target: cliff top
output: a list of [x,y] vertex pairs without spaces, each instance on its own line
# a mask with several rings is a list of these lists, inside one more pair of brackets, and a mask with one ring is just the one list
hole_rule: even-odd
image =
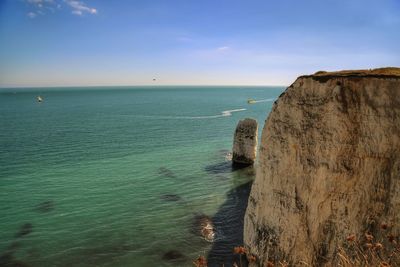
[[317,80],[324,81],[331,78],[346,77],[357,77],[361,78],[363,77],[386,78],[400,78],[400,68],[394,67],[385,67],[387,68],[382,68],[362,70],[347,70],[337,71],[333,72],[319,71],[311,75],[304,75],[299,78],[305,78],[310,77]]

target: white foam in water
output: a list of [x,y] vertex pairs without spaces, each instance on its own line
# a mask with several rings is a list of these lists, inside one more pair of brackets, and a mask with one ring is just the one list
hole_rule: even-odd
[[246,109],[244,108],[240,108],[242,109],[238,109],[222,111],[220,115],[203,116],[187,117],[178,117],[176,118],[193,119],[199,119],[216,118],[223,117],[232,116],[232,113],[235,112],[245,111]]
[[241,108],[243,109],[238,109],[230,110],[222,111],[222,116],[231,116],[233,112],[245,111],[247,109]]
[[251,103],[256,103],[267,102],[271,102],[275,100],[277,98],[267,98],[269,99],[257,100],[256,100]]

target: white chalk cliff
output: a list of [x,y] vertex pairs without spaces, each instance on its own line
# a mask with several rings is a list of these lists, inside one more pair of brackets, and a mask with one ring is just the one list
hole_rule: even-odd
[[335,265],[337,248],[346,242],[346,237],[352,234],[361,236],[368,231],[385,244],[385,236],[380,236],[379,225],[384,223],[390,226],[390,230],[398,242],[400,230],[400,68],[385,68],[365,71],[319,72],[313,75],[299,77],[276,101],[263,129],[256,170],[256,178],[252,187],[245,218],[244,241],[249,253],[257,257],[257,261],[250,266],[264,266],[267,261],[286,260],[292,266],[300,266],[302,261],[312,266]]

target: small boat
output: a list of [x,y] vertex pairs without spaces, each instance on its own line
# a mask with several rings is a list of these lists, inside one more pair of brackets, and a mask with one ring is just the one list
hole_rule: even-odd
[[253,104],[257,102],[253,99],[248,99],[247,102],[249,104]]
[[43,102],[43,98],[41,96],[37,96],[37,101],[39,102]]

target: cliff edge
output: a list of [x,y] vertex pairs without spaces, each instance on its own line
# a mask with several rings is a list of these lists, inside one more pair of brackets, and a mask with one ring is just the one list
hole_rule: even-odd
[[[336,265],[338,248],[346,246],[346,237],[353,235],[362,243],[366,233],[370,234],[384,246],[390,246],[389,242],[399,242],[400,225],[400,68],[384,68],[382,69],[333,72],[318,72],[313,75],[301,76],[283,93],[275,103],[262,131],[256,177],[251,192],[245,217],[244,234],[244,242],[250,254],[256,256],[257,260],[252,266],[264,266],[268,261],[275,262],[285,260],[292,266],[300,266],[304,263],[314,266]],[[392,238],[388,241],[386,234],[379,231],[380,225],[386,225]]]

